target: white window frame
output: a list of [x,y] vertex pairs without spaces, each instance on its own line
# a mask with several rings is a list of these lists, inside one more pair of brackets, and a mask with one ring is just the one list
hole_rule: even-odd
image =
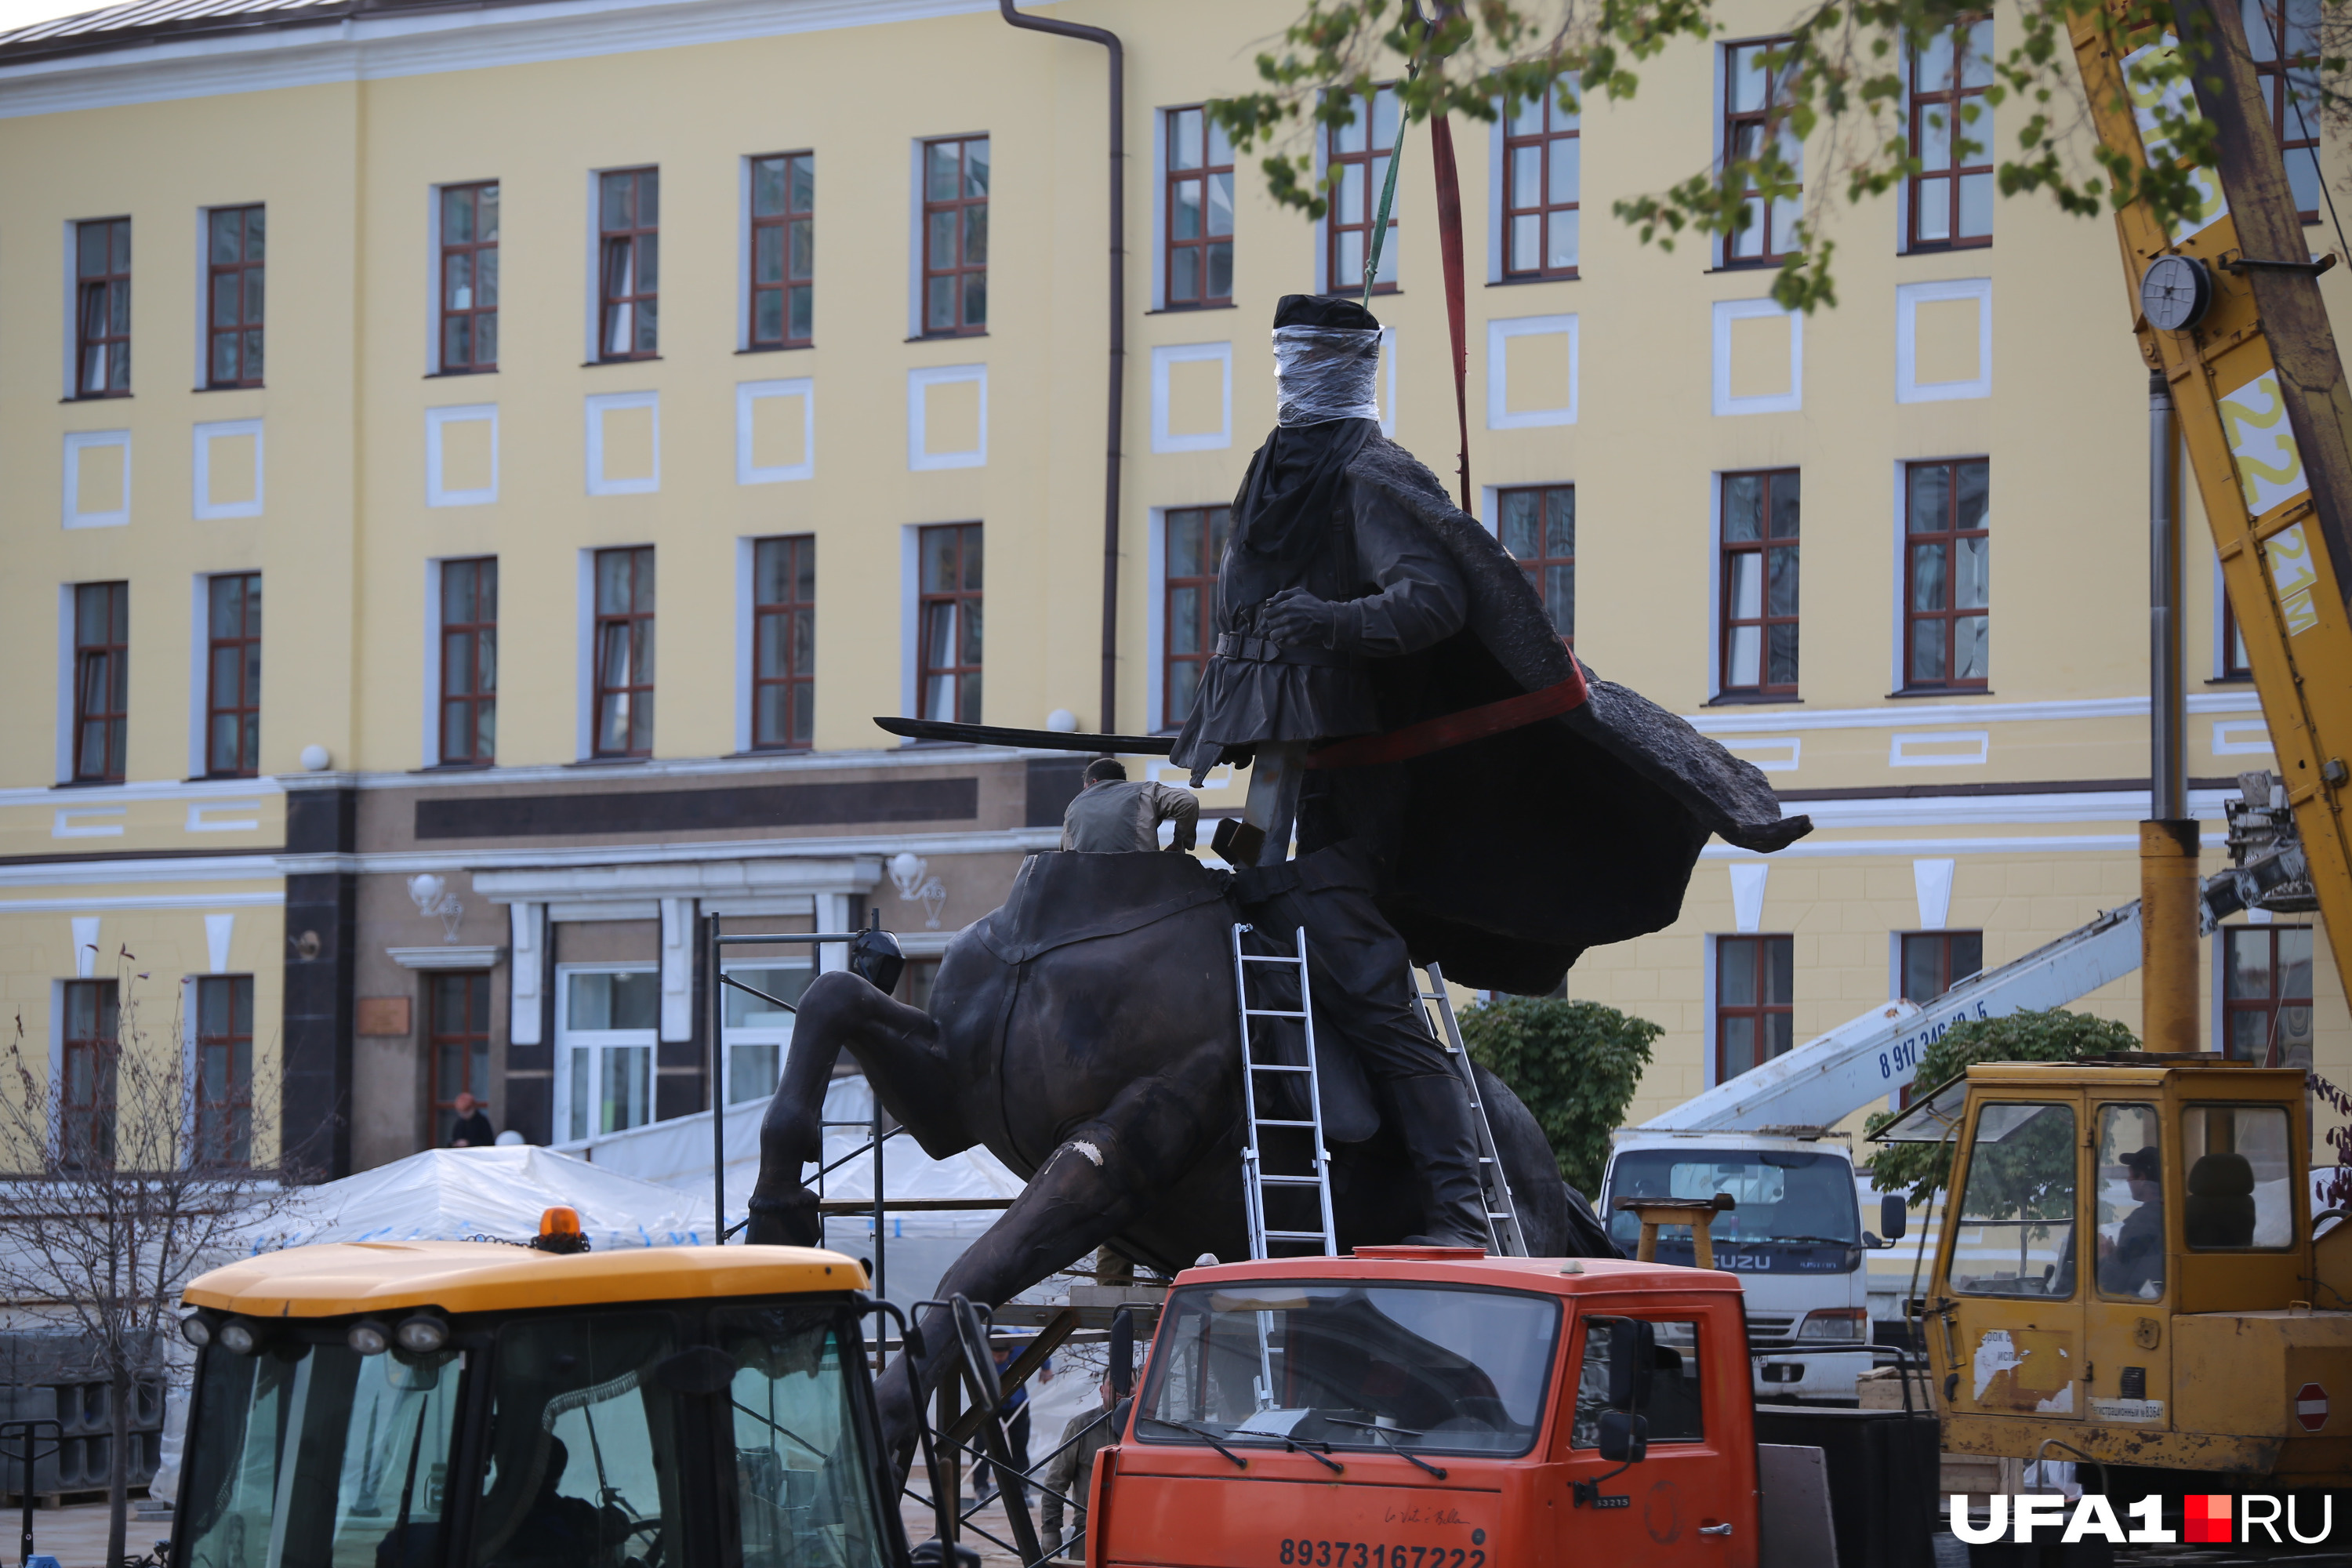
[[[786,1063],[793,1033],[790,1014],[782,1028],[725,1026],[724,1042],[727,1047],[721,1070],[725,1081],[720,1104],[729,1110],[739,1102],[733,1097],[736,1082],[735,1051],[738,1047],[776,1046],[779,1079]],[[790,956],[747,959],[722,964],[722,973],[778,969],[806,970],[812,982],[818,971],[811,956]],[[775,1086],[772,1085],[760,1095],[740,1102],[749,1104],[772,1096]],[[729,990],[721,996],[721,1017],[728,1002],[738,994]]]
[[642,973],[655,976],[658,986],[658,962],[619,962],[559,963],[556,973],[552,1121],[562,1135],[553,1140],[557,1146],[593,1142],[599,1138],[616,1135],[597,1131],[594,1124],[600,1120],[593,1098],[602,1079],[600,1055],[590,1089],[589,1131],[580,1138],[571,1135],[572,1055],[574,1050],[643,1047],[646,1051],[645,1096],[646,1119],[636,1126],[649,1126],[656,1120],[655,1096],[657,1084],[658,1024],[644,1029],[574,1030],[569,1025],[569,981],[572,975],[597,973]]

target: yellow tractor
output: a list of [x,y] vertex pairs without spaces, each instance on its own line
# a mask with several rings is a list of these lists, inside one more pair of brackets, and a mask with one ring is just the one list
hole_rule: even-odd
[[882,1449],[865,1347],[867,1277],[860,1264],[830,1251],[775,1247],[677,1247],[592,1254],[577,1247],[577,1218],[553,1209],[537,1247],[477,1242],[326,1245],[258,1256],[207,1273],[186,1289],[184,1332],[200,1349],[174,1542],[176,1568],[403,1568],[433,1564],[547,1568],[895,1568],[908,1562],[895,1474]]
[[[2352,1225],[2310,1219],[2306,1073],[2228,1063],[2216,1057],[2133,1053],[2063,1064],[1981,1063],[1918,1101],[1878,1135],[1888,1142],[1958,1140],[1924,1314],[1927,1349],[1938,1377],[1947,1451],[2095,1461],[2110,1468],[2108,1489],[2179,1489],[2201,1471],[2222,1491],[2259,1479],[2276,1488],[2343,1485],[2352,1472]],[[2166,1478],[2115,1476],[2116,1468],[2174,1472]]]

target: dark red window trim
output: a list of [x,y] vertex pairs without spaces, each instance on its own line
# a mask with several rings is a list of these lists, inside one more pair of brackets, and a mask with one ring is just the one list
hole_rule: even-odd
[[[1985,689],[1990,673],[1958,676],[1961,622],[1971,619],[1984,620],[1989,664],[1989,459],[1969,458],[1906,464],[1904,558],[1905,619],[1902,654],[1906,689]],[[1984,542],[1979,559],[1985,580],[1982,604],[1958,604],[1961,568],[1971,542]],[[1939,469],[1945,472],[1940,517],[1919,514],[1921,475]],[[1922,670],[1920,631],[1938,626],[1942,674]],[[1982,483],[1984,501],[1971,526],[1962,526],[1963,484],[1972,474]]]
[[756,750],[807,751],[813,745],[814,602],[816,540],[811,533],[757,540],[753,557],[752,748]]
[[211,209],[207,214],[208,271],[206,385],[213,388],[255,386],[263,384],[266,309],[266,206],[258,205]]
[[[1522,104],[1520,115],[1538,114],[1538,128],[1520,134],[1516,128],[1520,117],[1506,122],[1504,150],[1503,273],[1510,279],[1572,279],[1579,276],[1579,262],[1554,265],[1551,241],[1554,214],[1569,214],[1571,226],[1580,226],[1580,117],[1563,109],[1555,91],[1538,103]],[[1552,201],[1558,163],[1563,159],[1578,165],[1572,177],[1576,199]],[[1521,225],[1531,226],[1536,265],[1519,266]],[[1527,190],[1521,179],[1525,153],[1533,153],[1534,190]],[[1570,245],[1580,259],[1580,235]]]
[[1234,172],[1232,153],[1222,130],[1200,104],[1167,110],[1163,122],[1167,168],[1163,206],[1165,305],[1170,310],[1223,305],[1232,303]]
[[121,783],[123,779],[127,720],[128,583],[79,584],[74,589],[74,681],[71,777],[75,783]]
[[[1576,489],[1573,484],[1506,488],[1496,490],[1498,538],[1528,576],[1563,642],[1572,643],[1574,635]],[[1523,512],[1519,498],[1529,498],[1533,510],[1531,517]]]
[[593,695],[592,755],[599,758],[650,756],[653,743],[655,686],[655,552],[652,546],[597,551],[593,559]]
[[76,351],[74,365],[74,396],[80,399],[131,395],[131,223],[128,216],[83,222],[76,224]]
[[[802,152],[753,158],[750,174],[751,188],[749,312],[745,342],[753,349],[804,347],[813,342],[814,153]],[[765,184],[772,166],[777,187],[772,194]]]
[[[922,336],[976,335],[986,331],[989,210],[993,164],[988,135],[932,139],[922,143],[922,244],[923,247]],[[952,148],[952,171],[941,159]]]
[[241,1168],[250,1163],[252,1137],[254,980],[250,975],[202,976],[197,980],[196,1011],[195,1160],[200,1166]]
[[447,766],[489,766],[496,759],[499,558],[492,556],[441,562],[439,762]]
[[[1908,149],[1913,157],[1924,160],[1930,133],[1943,136],[1948,161],[1909,178],[1906,250],[1921,251],[1984,247],[1993,242],[1990,227],[1980,235],[1961,234],[1963,181],[1980,178],[1986,200],[1988,225],[1993,195],[1992,110],[1985,97],[1991,84],[1990,19],[1974,18],[1948,28],[1952,39],[1950,76],[1944,87],[1922,87],[1920,74],[1927,51],[1913,49],[1907,73],[1909,94]],[[1943,220],[1943,236],[1930,237],[1924,219],[1938,211]],[[1968,62],[1983,63],[1983,79],[1972,85],[1967,78]],[[1982,55],[1973,47],[1979,28],[1987,43]],[[1960,143],[1969,142],[1974,150],[1963,155]],[[1941,121],[1940,131],[1930,123],[1931,117]],[[1972,120],[1966,115],[1971,106],[1978,111]]]
[[[441,187],[439,277],[440,326],[438,369],[445,374],[487,373],[497,370],[499,278],[499,182],[488,181]],[[452,239],[453,229],[467,237]]]
[[[458,1092],[473,1092],[487,1110],[488,1058],[491,1037],[491,973],[468,970],[436,972],[428,978],[426,1024],[431,1105],[435,1113],[434,1142],[440,1144],[447,1139],[447,1122],[440,1113],[453,1111]],[[448,1068],[452,1053],[461,1056],[462,1063],[453,1083]],[[475,1086],[476,1067],[481,1068],[481,1088]]]
[[599,318],[596,359],[608,362],[655,358],[658,353],[659,237],[659,169],[649,167],[604,172],[599,177]]
[[970,723],[981,721],[982,664],[982,525],[977,522],[924,527],[919,532],[919,666],[918,706],[919,717]]
[[1232,525],[1230,505],[1169,509],[1162,517],[1163,634],[1161,728],[1166,733],[1180,730],[1187,719],[1213,648],[1216,631],[1218,572]]
[[[1329,191],[1330,207],[1326,217],[1326,290],[1334,295],[1361,295],[1366,252],[1381,194],[1402,121],[1394,82],[1376,83],[1369,100],[1359,94],[1352,126],[1325,128],[1324,147],[1328,166],[1339,175]],[[1394,292],[1398,289],[1400,216],[1392,208],[1381,256],[1380,275],[1370,290],[1375,294]],[[1385,103],[1391,117],[1390,142],[1379,143],[1381,111]],[[1349,137],[1360,137],[1362,146],[1350,149],[1342,145]]]
[[[1801,496],[1800,469],[1785,468],[1720,474],[1720,602],[1718,605],[1719,690],[1725,694],[1794,697],[1798,691]],[[1746,503],[1734,498],[1741,486],[1756,486],[1755,533],[1746,536],[1739,519]],[[1741,679],[1742,632],[1753,632],[1754,679]],[[1752,583],[1755,591],[1752,613],[1742,605],[1742,589]]]
[[58,1165],[70,1170],[101,1170],[112,1167],[116,1153],[117,1083],[120,1055],[118,981],[109,979],[67,981],[61,986],[60,1085],[57,1097],[58,1120],[55,1154]]
[[[1738,108],[1741,61],[1746,55],[1788,50],[1793,41],[1790,37],[1776,37],[1727,45],[1724,51],[1722,156],[1726,163],[1741,157],[1756,158],[1764,139],[1780,134],[1785,74],[1790,68],[1786,63],[1769,72],[1762,104]],[[1747,226],[1722,240],[1722,263],[1725,268],[1780,266],[1793,252],[1774,246],[1772,205],[1752,190],[1743,193],[1756,207]]]
[[[1789,935],[1726,935],[1717,937],[1717,973],[1714,1041],[1717,1083],[1724,1082],[1784,1053],[1793,1046],[1793,996],[1780,992],[1781,969],[1793,971],[1793,937]],[[1751,1020],[1756,1061],[1734,1070],[1728,1053],[1727,1023],[1741,1019]],[[1724,999],[1732,965],[1748,964],[1754,1001],[1730,1004]],[[1780,1021],[1778,1042],[1774,1040],[1776,1020]]]
[[249,777],[257,773],[257,732],[260,715],[261,578],[260,573],[216,574],[207,581],[206,776]]

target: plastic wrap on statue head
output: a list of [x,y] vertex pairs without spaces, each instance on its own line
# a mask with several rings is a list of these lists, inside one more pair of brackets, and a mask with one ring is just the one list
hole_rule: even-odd
[[1380,351],[1380,322],[1367,309],[1353,300],[1319,296],[1289,295],[1278,301],[1273,335],[1276,369],[1279,426],[1300,426],[1352,418],[1379,419],[1375,384]]

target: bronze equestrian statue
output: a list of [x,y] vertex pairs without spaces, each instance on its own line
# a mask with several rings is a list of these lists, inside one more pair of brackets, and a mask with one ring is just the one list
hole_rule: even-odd
[[[950,1269],[939,1289],[996,1305],[1106,1246],[1161,1271],[1246,1254],[1240,1157],[1244,1117],[1232,928],[1276,952],[1307,931],[1339,1245],[1486,1239],[1465,1089],[1422,1023],[1405,963],[1436,960],[1457,984],[1528,994],[1551,992],[1582,950],[1668,926],[1708,837],[1770,853],[1811,829],[1805,817],[1785,817],[1761,774],[1646,699],[1592,676],[1568,649],[1520,566],[1406,451],[1379,435],[1371,391],[1379,324],[1352,302],[1291,295],[1278,307],[1275,336],[1282,422],[1252,460],[1220,571],[1217,651],[1172,755],[1197,777],[1221,762],[1251,768],[1249,806],[1216,840],[1232,874],[1181,854],[1043,852],[1026,861],[1004,906],[952,940],[924,1012],[892,1000],[896,945],[878,940],[803,994],[782,1080],[761,1125],[761,1173],[749,1205],[751,1241],[814,1244],[822,1227],[802,1173],[821,1156],[821,1099],[839,1051],[852,1052],[884,1106],[934,1159],[981,1144],[1027,1180],[1023,1195]],[[1531,1254],[1613,1256],[1601,1222],[1563,1181],[1532,1115],[1483,1069],[1479,1086]],[[950,1335],[929,1324],[920,1392],[896,1362],[880,1389],[889,1436],[903,1454]]]

